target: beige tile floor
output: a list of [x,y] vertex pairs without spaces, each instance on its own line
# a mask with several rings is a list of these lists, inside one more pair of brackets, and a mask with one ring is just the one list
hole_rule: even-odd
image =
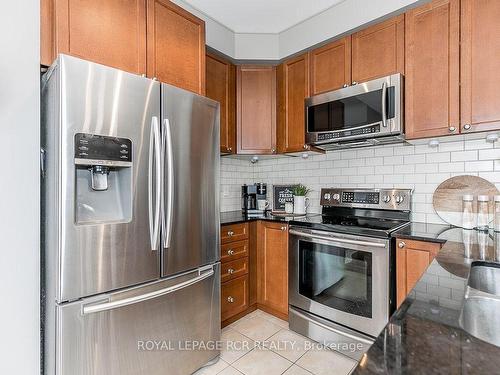
[[259,375],[263,374],[268,375],[321,375],[325,374],[336,375],[347,375],[351,373],[357,362],[337,352],[324,348],[308,339],[289,330],[287,322],[266,313],[259,309],[246,316],[223,329],[222,334],[223,347],[220,358],[217,363],[199,370],[193,375]]

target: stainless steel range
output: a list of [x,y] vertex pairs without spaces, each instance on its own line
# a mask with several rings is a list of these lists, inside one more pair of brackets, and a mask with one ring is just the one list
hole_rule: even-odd
[[289,317],[290,329],[325,344],[356,359],[360,358],[387,323],[390,315],[395,310],[395,243],[390,234],[409,223],[412,191],[407,189],[321,189],[322,214],[294,222],[289,231]]

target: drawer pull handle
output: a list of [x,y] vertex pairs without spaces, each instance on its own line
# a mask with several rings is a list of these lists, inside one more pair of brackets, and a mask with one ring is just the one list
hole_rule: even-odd
[[227,251],[228,256],[229,255],[234,255],[234,250],[230,249]]
[[230,238],[231,237],[234,235],[234,232],[232,231],[228,231],[227,234]]
[[232,274],[236,271],[234,269],[230,268],[227,270],[228,274]]
[[228,303],[229,302],[230,303],[234,303],[234,298],[230,296],[227,298]]

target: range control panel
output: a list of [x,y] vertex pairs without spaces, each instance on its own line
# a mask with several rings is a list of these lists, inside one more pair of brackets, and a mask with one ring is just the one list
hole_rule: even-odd
[[331,207],[344,207],[363,208],[384,209],[404,211],[409,211],[411,208],[411,199],[412,189],[345,189],[325,188],[321,190],[321,205]]
[[124,138],[112,137],[92,134],[80,133],[75,134],[74,154],[77,164],[91,164],[110,165],[115,163],[125,165],[132,162],[132,144],[131,140]]

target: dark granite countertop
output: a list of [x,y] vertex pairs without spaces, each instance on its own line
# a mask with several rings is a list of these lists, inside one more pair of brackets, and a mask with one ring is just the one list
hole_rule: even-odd
[[[472,336],[460,327],[459,320],[465,296],[466,287],[471,263],[475,260],[500,261],[500,234],[492,232],[488,233],[464,230],[460,228],[451,228],[438,234],[435,238],[444,241],[444,245],[410,294],[390,320],[353,373],[362,374],[491,374],[500,372],[500,347],[494,346]],[[425,229],[422,239],[427,238]],[[407,238],[421,238],[417,236]]]
[[404,227],[397,231],[392,233],[393,238],[394,237],[426,241],[436,242],[443,243],[447,241],[439,236],[453,227],[449,225],[435,224],[431,224],[415,222],[411,222],[410,224]]
[[223,212],[220,213],[220,217],[221,225],[238,223],[251,221],[258,220],[275,221],[280,222],[291,222],[298,218],[305,218],[309,216],[315,216],[319,214],[309,214],[302,216],[292,216],[273,215],[268,210],[265,215],[259,216],[254,216],[248,217],[240,210],[237,211]]

